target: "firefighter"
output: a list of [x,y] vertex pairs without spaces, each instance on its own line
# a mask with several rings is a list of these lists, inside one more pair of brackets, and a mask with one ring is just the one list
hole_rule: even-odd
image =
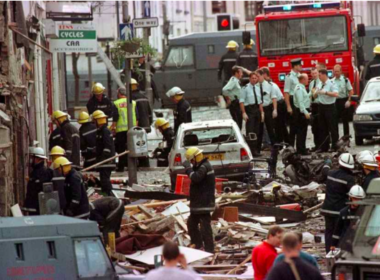
[[[251,152],[253,156],[260,156],[260,148],[258,145],[259,141],[257,141],[260,134],[260,129],[261,123],[264,117],[264,113],[261,96],[254,86],[258,80],[257,75],[254,71],[249,74],[250,79],[250,83],[243,87],[241,93],[239,101],[242,114],[242,118],[244,119],[246,126],[246,134],[248,141],[247,141],[250,145]],[[253,132],[256,136],[256,141],[252,141],[255,137],[249,136]]]
[[353,88],[348,78],[344,77],[342,74],[342,67],[339,65],[334,65],[334,77],[332,80],[338,89],[338,96],[335,103],[337,115],[337,126],[340,118],[343,124],[343,129],[345,137],[350,134],[349,131],[350,111],[349,109],[351,105],[351,98],[354,93]]
[[284,89],[284,95],[287,108],[287,111],[289,115],[289,144],[294,147],[295,141],[295,136],[297,124],[297,120],[295,115],[293,113],[294,109],[294,105],[293,98],[295,87],[299,83],[298,77],[302,69],[302,58],[297,58],[292,60],[291,61],[292,69],[290,73],[286,76],[285,80]]
[[[52,132],[49,137],[49,150],[50,150],[55,146],[62,146],[62,141],[60,128],[56,119],[54,113],[53,114],[51,117],[51,119],[54,125],[55,125],[55,129]],[[58,112],[57,110],[56,112]]]
[[331,137],[332,143],[331,149],[336,151],[336,144],[339,138],[338,131],[338,127],[336,119],[336,110],[335,103],[338,96],[338,90],[333,81],[329,80],[327,74],[327,70],[321,69],[319,72],[319,77],[321,81],[320,86],[315,92],[314,97],[318,96],[319,102],[319,124],[320,128],[321,140],[322,141],[320,151],[323,152],[328,152],[330,144],[329,141]]
[[191,239],[191,243],[195,245],[196,249],[204,247],[205,251],[212,253],[214,252],[214,246],[213,235],[211,225],[211,214],[209,214],[215,210],[215,175],[212,167],[207,158],[204,158],[203,151],[196,147],[189,147],[185,154],[186,159],[183,163],[186,173],[191,181],[190,188],[190,216],[188,220],[188,229]]
[[90,212],[89,203],[86,191],[83,182],[81,173],[73,168],[72,163],[65,157],[60,157],[54,161],[53,166],[54,170],[57,170],[60,175],[65,177],[65,193],[67,204],[64,210],[64,214],[71,217],[83,219],[88,219]]
[[242,115],[239,103],[239,100],[241,91],[240,80],[243,74],[243,73],[242,69],[235,65],[232,69],[232,76],[226,85],[222,88],[223,95],[227,102],[232,119],[236,122],[240,129],[241,131],[242,127]]
[[30,215],[39,215],[40,212],[38,194],[43,191],[43,184],[51,181],[51,173],[47,169],[45,165],[45,161],[47,158],[43,149],[39,147],[29,147],[29,154],[30,166],[32,170],[30,173],[29,178],[27,185],[27,191],[25,200],[23,206],[22,210],[26,212]]
[[226,47],[228,49],[227,53],[222,56],[220,62],[219,61],[218,76],[218,81],[222,82],[222,71],[224,74],[223,86],[227,84],[227,83],[233,75],[232,70],[232,69],[236,64],[238,56],[238,54],[236,51],[238,47],[238,43],[234,42],[236,41],[230,40],[232,41],[229,41]]
[[80,138],[78,129],[72,124],[68,118],[68,114],[58,110],[54,112],[54,117],[58,124],[60,128],[62,141],[62,147],[66,153],[66,157],[73,163],[73,167],[80,170]]
[[[244,49],[242,50],[238,56],[236,63],[236,65],[243,67],[251,71],[255,71],[257,69],[258,65],[258,61],[257,56],[253,49],[252,49],[254,45],[254,41],[250,38],[250,44],[244,45]],[[241,80],[242,86],[243,86],[247,85],[250,81],[248,74],[244,74]]]
[[378,172],[379,164],[374,156],[370,154],[366,154],[361,160],[361,164],[363,169],[364,177],[363,188],[366,192],[372,180],[380,177],[379,170]]
[[186,100],[183,98],[185,92],[178,87],[173,87],[173,88],[169,90],[166,94],[167,96],[173,100],[173,102],[177,104],[177,106],[173,113],[174,115],[174,131],[176,135],[178,130],[178,129],[181,124],[184,123],[188,123],[192,122],[192,115],[190,103]]
[[119,199],[114,197],[105,197],[96,200],[90,203],[90,220],[95,221],[98,223],[100,231],[103,233],[103,237],[106,245],[108,242],[108,233],[115,233],[115,237],[118,238],[120,237],[120,228],[123,215],[125,211],[124,207],[124,203]]
[[[128,126],[128,107],[126,95],[126,90],[123,88],[118,88],[118,99],[114,103],[116,108],[118,112],[118,119],[116,125],[115,148],[116,152],[119,154],[127,150],[127,146],[128,138],[127,140]],[[128,155],[124,155],[118,158],[117,172],[124,172],[124,168],[128,166]],[[136,107],[136,102],[132,100],[133,116],[133,126],[137,126]]]
[[367,80],[369,80],[374,77],[379,77],[380,75],[380,44],[379,44],[375,46],[373,51],[375,56],[372,61],[370,61],[367,65],[366,73],[365,78]]
[[[115,150],[114,143],[111,131],[107,127],[107,116],[100,110],[98,110],[93,113],[93,118],[96,124],[97,128],[96,141],[97,163],[98,163],[114,156],[115,156]],[[111,173],[115,166],[112,162],[107,162],[97,167],[97,169],[99,172],[100,179],[102,192],[108,195],[111,195],[112,185],[110,181]]]
[[[67,204],[65,194],[65,188],[64,190],[65,182],[65,177],[61,175],[58,171],[59,170],[54,170],[53,163],[50,169],[52,176],[51,180],[53,184],[54,190],[58,192],[59,196],[60,203],[60,207],[62,211],[63,212]],[[52,163],[57,159],[65,156],[65,151],[62,147],[58,146],[56,146],[51,149],[49,156],[50,155]]]
[[163,136],[163,141],[166,142],[166,146],[162,149],[160,150],[160,154],[157,154],[158,152],[153,153],[157,155],[157,166],[160,167],[167,167],[169,163],[168,159],[171,148],[172,148],[175,136],[174,131],[170,126],[169,121],[166,120],[162,118],[158,118],[155,123],[155,128],[158,129]]
[[296,142],[297,152],[301,155],[307,155],[308,153],[306,149],[306,143],[308,124],[311,115],[310,110],[311,99],[309,94],[306,89],[306,87],[308,84],[308,78],[307,74],[301,74],[299,77],[299,84],[295,88],[293,97],[294,105],[294,109],[293,114],[297,117]]
[[335,226],[332,238],[332,245],[330,248],[330,250],[334,251],[344,237],[347,231],[350,227],[350,225],[356,225],[353,223],[360,221],[360,216],[356,215],[359,205],[354,202],[363,200],[366,196],[365,192],[362,187],[358,185],[354,185],[350,190],[348,194],[350,202],[354,203],[349,205],[343,208],[340,212],[338,220]]
[[313,139],[315,147],[311,151],[315,151],[319,149],[321,144],[320,138],[320,133],[319,128],[320,130],[318,119],[319,104],[320,104],[319,100],[318,95],[314,98],[313,96],[319,86],[319,88],[321,87],[319,77],[319,70],[316,68],[312,68],[311,71],[311,77],[312,79],[309,84],[309,93],[311,97],[312,101],[311,105],[312,121],[312,127]]
[[82,154],[84,158],[84,163],[83,167],[85,168],[90,166],[96,163],[96,133],[97,129],[95,124],[90,120],[90,115],[86,112],[82,112],[79,114],[78,123],[82,125],[79,130],[80,140],[80,147]]
[[102,111],[108,116],[113,118],[113,122],[111,126],[112,130],[113,130],[116,125],[117,119],[118,119],[117,112],[112,101],[104,94],[105,88],[101,83],[95,83],[92,88],[92,91],[93,95],[89,100],[86,106],[87,108],[88,114],[91,115],[97,110],[101,110]]
[[342,153],[339,158],[339,168],[335,170],[331,170],[328,172],[326,186],[326,194],[324,202],[322,206],[321,213],[325,218],[325,245],[326,253],[328,253],[332,244],[332,236],[334,231],[335,225],[339,217],[340,211],[346,206],[347,198],[347,194],[351,188],[355,183],[355,179],[351,170],[354,169],[354,159],[352,155],[348,153]]

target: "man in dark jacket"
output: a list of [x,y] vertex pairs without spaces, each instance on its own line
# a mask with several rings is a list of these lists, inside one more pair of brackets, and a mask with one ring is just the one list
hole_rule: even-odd
[[379,44],[375,46],[374,50],[374,54],[375,56],[373,60],[368,63],[366,71],[365,79],[368,80],[375,77],[380,77],[380,44]]
[[[191,181],[190,190],[190,216],[188,220],[188,229],[191,239],[191,243],[195,245],[197,249],[204,247],[205,251],[212,253],[214,252],[214,248],[213,235],[211,225],[211,217],[210,213],[214,211],[215,207],[215,175],[212,167],[207,158],[204,158],[203,151],[195,147],[191,147],[185,152],[186,159],[183,163],[186,173]],[[191,164],[193,164],[193,168],[191,168]]]
[[353,175],[351,170],[354,169],[354,159],[352,155],[348,153],[343,153],[339,158],[339,169],[329,171],[328,173],[326,185],[326,194],[324,202],[322,206],[321,213],[325,218],[325,243],[326,253],[328,253],[332,244],[332,237],[334,230],[336,222],[337,223],[341,210],[345,207],[348,200],[348,195],[347,195],[351,188],[355,183],[355,179]]
[[57,125],[55,129],[52,132],[49,137],[49,150],[56,146],[61,146],[62,144],[61,132],[59,126]]
[[72,169],[72,164],[68,159],[64,157],[60,157],[54,161],[53,166],[54,170],[58,170],[61,175],[65,177],[65,193],[67,201],[67,204],[64,210],[64,215],[80,219],[88,219],[90,212],[89,203],[86,191],[83,182],[81,173],[73,168]]
[[120,237],[120,227],[123,215],[125,211],[124,208],[124,203],[120,199],[113,197],[105,197],[96,200],[90,204],[90,220],[95,221],[99,224],[100,230],[102,231],[105,243],[108,244],[108,233],[115,233],[116,238]]
[[380,177],[379,170],[378,172],[379,165],[376,159],[373,155],[369,154],[367,155],[366,155],[362,158],[361,163],[365,177],[364,175],[363,190],[366,192],[372,180]]
[[232,75],[232,69],[236,64],[238,56],[238,54],[236,51],[238,47],[238,44],[234,41],[229,41],[226,47],[228,49],[227,53],[222,56],[220,62],[219,61],[218,74],[218,80],[222,82],[222,73],[224,73],[224,75],[223,86],[227,84],[227,83],[230,79]]
[[173,87],[173,88],[169,90],[166,94],[167,96],[173,100],[173,102],[177,104],[177,106],[173,113],[174,115],[174,131],[176,135],[178,130],[178,129],[181,124],[184,123],[188,123],[192,122],[192,115],[190,103],[186,100],[184,98],[184,93],[185,93],[181,88],[177,87]]
[[81,112],[78,119],[78,123],[82,125],[79,130],[80,140],[80,147],[82,154],[84,158],[84,163],[83,167],[85,168],[95,164],[96,162],[96,134],[97,130],[96,125],[92,122],[90,120],[89,114],[86,112]]
[[[98,163],[105,160],[115,156],[115,150],[113,138],[111,132],[107,127],[107,115],[105,115],[103,111],[98,110],[93,113],[93,118],[96,123],[97,128],[96,141],[96,148],[97,158],[96,162]],[[115,166],[114,162],[108,162],[96,167],[99,173],[102,191],[108,195],[111,195],[112,185],[110,181],[111,173]]]
[[47,169],[45,165],[45,161],[47,158],[45,155],[44,150],[41,148],[30,147],[29,150],[30,163],[32,170],[30,174],[27,186],[27,191],[26,196],[22,210],[29,213],[29,215],[39,215],[39,203],[38,194],[43,191],[43,184],[51,180],[51,173]]
[[155,124],[155,128],[159,130],[163,136],[163,141],[166,142],[166,146],[163,149],[157,148],[157,153],[159,152],[161,153],[157,155],[157,166],[160,167],[167,167],[169,163],[168,158],[171,148],[172,148],[175,136],[174,131],[170,126],[169,122],[162,118],[160,118],[156,120]]
[[[61,211],[63,214],[63,211],[66,207],[67,203],[65,193],[65,177],[61,175],[59,171],[54,169],[52,165],[49,169],[51,173],[52,178],[51,181],[53,184],[54,191],[57,191],[59,195],[60,205]],[[60,158],[65,156],[65,151],[62,147],[58,146],[54,146],[50,151],[51,162],[53,163],[56,159]]]
[[[257,70],[258,65],[258,61],[256,53],[253,50],[254,41],[251,38],[250,43],[251,44],[245,45],[244,44],[244,49],[242,50],[238,56],[236,63],[236,65],[243,67],[248,70],[253,71]],[[248,84],[250,79],[249,80],[249,75],[246,73],[244,73],[241,82],[242,87]]]

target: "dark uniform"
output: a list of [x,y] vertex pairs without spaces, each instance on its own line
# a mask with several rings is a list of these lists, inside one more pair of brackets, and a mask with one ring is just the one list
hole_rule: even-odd
[[188,220],[188,229],[192,244],[194,244],[198,250],[204,246],[206,252],[214,253],[214,248],[213,235],[211,225],[211,217],[210,213],[214,211],[215,207],[215,176],[213,168],[207,159],[203,159],[198,165],[191,168],[186,168],[186,173],[189,177],[191,181],[190,190],[190,216]]
[[332,246],[337,247],[338,247],[340,241],[342,240],[350,226],[351,222],[355,223],[356,222],[360,220],[360,216],[357,216],[356,213],[359,207],[355,208],[351,208],[350,205],[343,208],[340,212],[340,214],[333,233],[332,240]]
[[366,192],[372,180],[380,177],[379,171],[378,170],[374,170],[369,173],[369,174],[365,176],[364,181],[362,185],[363,190]]
[[39,205],[38,194],[43,191],[43,184],[50,181],[52,176],[45,166],[44,161],[33,166],[33,169],[29,177],[29,180],[27,186],[27,191],[26,196],[22,210],[23,210],[29,213],[29,215],[40,215],[39,209]]
[[69,161],[73,163],[72,166],[77,169],[80,168],[80,138],[78,129],[72,124],[71,124],[69,120],[65,120],[60,126],[61,126],[61,138],[63,139],[61,148],[62,147],[65,151],[66,155],[66,157]]
[[375,77],[380,77],[380,54],[376,55],[375,55],[374,59],[368,63],[366,71],[365,79],[368,80]]
[[286,103],[283,95],[280,89],[277,84],[272,81],[268,80],[268,83],[272,86],[275,93],[276,93],[277,99],[277,108],[278,116],[274,119],[275,133],[275,142],[278,143],[283,143],[281,142],[289,143],[289,134],[286,125],[284,125],[284,123],[287,118],[287,112]]
[[84,158],[84,168],[88,167],[96,163],[96,135],[97,129],[95,124],[91,122],[90,122],[82,124],[79,130],[80,138],[80,147],[82,154]]
[[82,177],[79,171],[75,170],[76,169],[71,169],[67,175],[65,181],[65,192],[67,203],[66,207],[64,211],[65,215],[76,218],[84,219],[88,219],[90,212],[89,203],[85,187],[84,186]]
[[162,131],[163,139],[166,143],[166,147],[162,150],[161,154],[158,156],[157,161],[157,166],[160,167],[167,167],[169,164],[168,158],[171,148],[172,148],[175,136],[174,131],[171,127],[168,127],[168,128]]
[[238,55],[236,51],[229,50],[227,53],[222,56],[220,62],[219,61],[218,75],[218,79],[221,80],[222,78],[222,71],[224,74],[223,87],[229,81],[232,76],[232,70],[233,66],[235,66],[237,61]]
[[336,222],[337,223],[341,210],[345,207],[348,200],[348,193],[351,188],[355,183],[354,177],[351,171],[347,169],[343,168],[338,168],[340,169],[329,171],[328,173],[326,185],[326,196],[324,202],[322,206],[321,213],[325,218],[325,241],[326,253],[330,252],[330,248],[332,245],[332,237],[334,230]]
[[138,126],[144,128],[147,133],[151,133],[151,126],[153,118],[152,114],[152,110],[150,106],[148,98],[139,91],[137,90],[132,92],[132,98],[136,103],[136,112],[137,116]]
[[90,98],[86,106],[88,111],[89,115],[92,115],[96,110],[100,110],[104,112],[108,117],[112,117],[114,122],[117,122],[118,117],[117,116],[117,111],[113,103],[107,96],[103,94],[103,99],[99,102],[94,95]]
[[66,209],[67,203],[65,191],[65,177],[60,174],[57,170],[49,169],[49,170],[51,173],[52,178],[51,181],[53,184],[53,189],[58,192],[60,204],[61,212],[64,213],[64,209]]
[[[320,130],[318,118],[319,106],[320,102],[319,101],[318,96],[314,99],[312,96],[311,110],[312,115],[312,119],[311,124],[313,136],[314,144],[316,149],[319,149],[322,142],[320,138],[320,133],[319,128]],[[319,83],[321,83],[319,79],[314,79],[316,80],[312,80],[309,84],[309,93],[312,95],[312,90],[316,90]]]
[[49,140],[49,150],[51,150],[54,146],[58,146],[62,147],[62,145],[63,139],[62,139],[60,127],[56,127],[52,132],[50,135]]
[[[107,127],[107,125],[103,125],[98,128],[96,136],[96,143],[97,163],[112,157],[115,156],[115,150],[114,143],[112,135],[110,131]],[[110,195],[112,189],[112,185],[110,181],[111,172],[115,168],[115,164],[112,162],[108,162],[96,167],[99,172],[100,179],[102,191]]]
[[[256,53],[254,52],[252,48],[244,48],[240,53],[238,56],[236,63],[239,66],[241,66],[251,71],[255,71],[257,69],[258,65],[258,61]],[[243,78],[242,76],[241,82],[243,86],[249,83],[249,78],[248,74],[244,73]]]
[[[146,78],[145,71],[146,73],[145,64],[145,60],[143,63],[139,65],[139,72],[141,73],[137,73],[137,71],[133,71],[131,75],[133,79],[135,79],[139,84],[139,89],[143,92],[145,92],[146,82]],[[153,79],[154,73],[155,75],[156,69],[151,65],[150,64],[151,82],[151,86],[154,98],[157,99],[159,98],[158,94],[157,87]]]
[[108,242],[108,233],[114,232],[116,238],[120,237],[120,228],[123,215],[125,211],[124,207],[124,203],[119,199],[114,197],[105,197],[97,200],[91,203],[90,204],[90,220],[95,221],[99,224],[100,230],[102,231],[105,243],[106,245]]
[[177,108],[175,109],[173,113],[174,115],[174,131],[176,135],[178,130],[178,129],[181,124],[184,123],[188,123],[192,122],[192,116],[191,107],[189,102],[183,98],[177,103]]

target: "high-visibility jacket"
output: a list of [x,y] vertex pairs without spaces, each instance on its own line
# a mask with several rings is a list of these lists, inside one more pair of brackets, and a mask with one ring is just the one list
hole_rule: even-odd
[[[128,130],[128,109],[127,98],[121,98],[117,100],[114,103],[118,111],[119,118],[118,118],[116,126],[116,133],[126,131]],[[133,112],[133,126],[136,126],[136,102],[132,100]]]

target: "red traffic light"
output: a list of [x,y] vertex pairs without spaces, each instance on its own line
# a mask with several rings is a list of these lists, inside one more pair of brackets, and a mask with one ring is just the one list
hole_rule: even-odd
[[224,27],[228,27],[229,25],[229,21],[227,19],[223,19],[221,23],[221,26]]

